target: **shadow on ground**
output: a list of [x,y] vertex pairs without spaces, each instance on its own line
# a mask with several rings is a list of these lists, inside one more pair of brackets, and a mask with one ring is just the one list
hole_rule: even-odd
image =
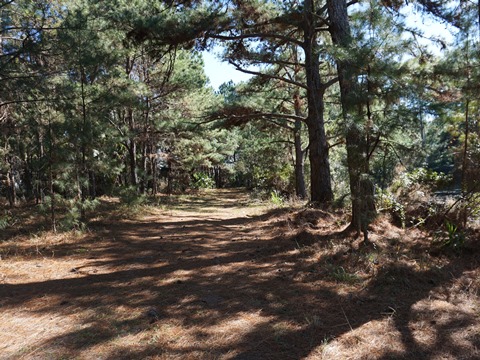
[[[320,256],[315,263],[311,259],[312,249],[299,247],[298,236],[292,237],[273,220],[279,211],[250,217],[235,215],[235,209],[242,208],[244,204],[238,193],[225,192],[206,199],[199,198],[176,207],[182,211],[144,221],[124,221],[116,224],[98,223],[92,236],[82,243],[59,245],[55,252],[59,257],[71,254],[75,247],[88,249],[84,263],[60,278],[34,282],[0,285],[1,310],[8,311],[31,309],[28,316],[52,314],[68,317],[75,316],[77,326],[18,353],[9,354],[11,358],[93,358],[96,350],[102,359],[188,358],[209,359],[296,359],[311,358],[340,359],[349,357],[329,347],[335,340],[356,332],[366,325],[381,322],[396,334],[397,343],[391,351],[368,352],[370,338],[357,338],[355,347],[363,344],[364,352],[350,358],[401,359],[424,359],[451,358],[475,359],[480,357],[480,335],[473,332],[461,341],[454,337],[456,333],[478,328],[479,310],[473,313],[455,309],[455,300],[443,292],[466,272],[477,270],[478,249],[462,257],[452,257],[441,267],[430,267],[423,270],[404,264],[379,264],[369,280],[348,285],[334,281],[325,270],[325,264],[334,264],[338,270],[355,254],[342,252]],[[443,318],[440,310],[428,308],[434,300],[451,305],[448,319]],[[318,235],[319,242],[341,241],[334,235]],[[422,342],[417,332],[425,330],[435,335]]]

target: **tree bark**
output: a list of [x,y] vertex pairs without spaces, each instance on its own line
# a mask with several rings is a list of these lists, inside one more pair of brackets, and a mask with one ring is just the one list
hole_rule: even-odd
[[[361,230],[367,229],[364,222],[371,218],[362,213],[362,209],[365,208],[367,202],[371,204],[374,188],[373,186],[367,186],[362,179],[363,174],[367,175],[369,170],[368,157],[368,143],[365,134],[355,120],[357,114],[356,104],[351,98],[355,91],[356,81],[356,70],[352,63],[347,60],[341,60],[337,59],[336,62],[340,88],[343,117],[343,123],[346,141],[347,158],[347,162],[350,184],[350,190],[352,202],[352,215],[351,226],[359,234]],[[327,4],[330,23],[330,33],[334,44],[347,49],[351,46],[351,34],[347,10],[347,4],[345,0],[327,0]],[[370,210],[375,212],[375,209]]]
[[50,118],[48,120],[48,134],[50,142],[49,146],[48,157],[48,169],[49,173],[48,176],[48,180],[50,200],[50,216],[52,231],[55,232],[57,231],[56,224],[56,217],[54,183],[53,165],[54,161],[53,157],[54,151],[54,144],[55,144]]
[[324,120],[324,104],[323,99],[324,87],[321,81],[320,74],[319,51],[317,43],[317,32],[315,18],[314,4],[313,0],[305,0],[304,5],[304,38],[303,46],[305,54],[305,66],[307,86],[308,113],[306,122],[309,134],[309,154],[311,173],[311,202],[323,205],[328,204],[333,198],[333,193],[331,183],[328,149]]
[[9,161],[9,169],[7,172],[7,178],[8,198],[10,206],[11,207],[15,207],[16,203],[16,190],[15,183],[16,183],[13,166]]
[[148,146],[146,141],[143,141],[141,145],[142,147],[142,160],[141,164],[142,170],[141,178],[140,191],[141,194],[146,194],[148,187],[148,177],[149,177],[147,165],[148,165],[148,160],[147,156],[148,152]]
[[129,162],[130,178],[130,182],[131,186],[135,186],[136,187],[138,183],[137,168],[137,164],[136,155],[137,157],[136,143],[134,139],[130,138],[128,141]]
[[135,126],[135,122],[133,113],[133,109],[129,108],[127,110],[127,120],[129,128],[130,136],[127,143],[127,147],[129,155],[129,160],[128,158],[129,165],[130,185],[135,187],[138,185],[137,162],[137,145],[135,137],[134,139]]
[[[294,169],[295,175],[295,189],[297,198],[302,199],[302,200],[307,198],[304,171],[304,158],[305,152],[302,148],[301,129],[302,131],[302,120],[296,119],[294,126],[294,137],[295,159]],[[302,103],[300,95],[300,89],[296,86],[294,93],[293,100],[295,116],[300,117],[304,117],[302,107]],[[297,46],[292,46],[292,54],[294,63],[296,64],[294,68],[294,80],[298,82],[298,75],[301,71],[301,67],[299,63]]]
[[[306,199],[307,197],[304,174],[304,156],[305,152],[302,148],[301,132],[302,126],[302,121],[297,119],[294,126],[294,137],[295,159],[294,169],[295,175],[295,182],[296,196],[300,199]],[[294,107],[295,115],[302,116],[302,113],[300,97],[298,89],[294,93]]]
[[89,185],[89,174],[87,161],[89,146],[91,146],[91,125],[88,119],[87,112],[86,96],[85,87],[87,80],[85,70],[82,65],[81,70],[81,98],[82,120],[82,127],[80,137],[81,135],[81,168],[80,172],[81,176],[81,181],[80,185],[81,193],[81,204],[80,215],[81,221],[85,221],[86,215],[85,204],[87,197]]

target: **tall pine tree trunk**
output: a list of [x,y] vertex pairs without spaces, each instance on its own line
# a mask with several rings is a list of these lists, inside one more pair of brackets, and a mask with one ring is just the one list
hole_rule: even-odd
[[305,16],[304,37],[305,66],[307,85],[308,115],[306,120],[309,136],[309,154],[311,173],[311,201],[322,205],[327,204],[333,199],[329,161],[328,147],[325,130],[324,117],[324,104],[323,99],[324,87],[321,81],[320,74],[319,51],[317,43],[317,32],[315,18],[315,9],[313,0],[306,0],[304,3],[304,18]]
[[134,139],[130,138],[128,141],[128,145],[129,161],[130,183],[130,185],[136,187],[138,183],[137,170],[137,162],[136,158],[137,154],[136,143]]
[[[351,227],[359,233],[364,230],[365,239],[367,237],[366,226],[370,217],[369,212],[375,212],[374,203],[372,202],[374,187],[369,185],[366,177],[361,175],[368,174],[368,145],[365,134],[355,120],[357,113],[357,109],[355,104],[351,98],[355,90],[356,81],[356,73],[355,68],[352,63],[347,60],[336,60],[341,96],[341,100],[343,115],[343,123],[346,141],[347,158],[347,162],[350,185],[350,190],[352,202],[352,216]],[[330,31],[333,43],[347,50],[351,44],[351,38],[350,25],[348,20],[347,5],[345,0],[327,0],[328,11],[330,23]],[[373,209],[367,209],[366,206],[372,207],[373,203]]]
[[[129,133],[129,138],[127,142],[128,156],[129,173],[130,181],[130,185],[134,187],[138,190],[137,185],[138,185],[137,162],[137,145],[135,137],[136,135],[136,126],[133,109],[129,106],[126,110],[126,122],[128,123]],[[125,60],[125,72],[127,79],[130,79],[130,75],[134,68],[135,62],[135,58],[127,56]]]

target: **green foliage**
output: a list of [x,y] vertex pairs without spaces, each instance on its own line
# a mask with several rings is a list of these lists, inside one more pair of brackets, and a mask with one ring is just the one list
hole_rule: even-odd
[[269,133],[265,132],[258,128],[256,124],[247,124],[242,130],[238,132],[240,137],[239,141],[238,160],[233,163],[233,171],[237,173],[236,186],[243,186],[260,191],[264,191],[269,196],[271,191],[276,190],[280,192],[292,194],[294,189],[293,170],[290,161],[287,145],[280,140],[283,135],[281,130],[274,127],[269,127]]
[[455,250],[459,250],[459,249],[463,248],[465,241],[465,236],[461,230],[459,230],[458,226],[446,220],[445,225],[448,235],[448,239],[445,240],[443,244],[444,247],[449,247]]
[[444,224],[445,231],[441,231],[441,230],[436,233],[436,238],[435,243],[438,243],[442,248],[450,250],[456,252],[460,252],[464,249],[465,243],[465,235],[463,231],[454,223],[450,221],[446,220]]
[[410,172],[401,172],[388,189],[378,192],[377,197],[377,202],[381,210],[386,211],[390,214],[395,222],[403,227],[410,226],[432,225],[436,223],[445,213],[447,205],[444,201],[439,201],[434,192],[439,189],[443,189],[451,183],[451,176],[447,175],[423,168],[417,168]]
[[480,193],[474,193],[468,200],[466,206],[467,204],[467,210],[471,217],[475,219],[480,219]]
[[377,194],[377,200],[379,211],[385,211],[391,214],[393,220],[397,223],[404,229],[406,225],[406,218],[405,209],[404,205],[400,202],[394,194],[388,190],[380,190]]
[[332,265],[327,266],[329,270],[329,274],[332,279],[338,282],[352,284],[356,283],[360,280],[359,278],[356,274],[352,274],[346,271],[344,267],[340,266]]
[[0,230],[4,230],[10,226],[13,222],[13,218],[10,212],[6,211],[5,211],[3,215],[0,216]]
[[119,195],[120,199],[122,204],[123,204],[129,207],[134,207],[143,205],[147,203],[147,197],[143,194],[139,193],[137,188],[132,186],[128,186],[130,187],[125,187],[121,189],[120,188]]
[[284,203],[284,199],[281,195],[278,190],[274,190],[270,192],[270,202],[274,205],[278,207],[282,206]]
[[442,189],[452,184],[452,176],[443,173],[439,173],[435,171],[429,169],[423,168],[417,168],[410,172],[406,172],[401,174],[394,182],[391,187],[394,192],[404,189],[408,189],[415,185],[422,185],[427,187],[432,190]]
[[79,230],[84,230],[86,227],[85,219],[82,218],[82,213],[92,211],[99,205],[99,201],[95,199],[93,200],[78,201],[77,199],[67,199],[62,204],[65,210],[66,210],[61,218],[59,222],[60,228],[67,231],[72,229]]
[[192,175],[193,180],[192,184],[192,188],[197,189],[210,189],[214,187],[215,186],[215,182],[211,177],[204,173],[198,172],[197,172]]
[[48,221],[52,221],[52,205],[55,216],[55,224],[58,225],[58,229],[63,231],[76,230],[83,230],[87,227],[85,214],[89,212],[93,212],[99,204],[98,199],[87,199],[82,201],[77,198],[68,198],[64,197],[59,194],[54,194],[54,196],[45,196],[44,200],[39,207],[40,211]]

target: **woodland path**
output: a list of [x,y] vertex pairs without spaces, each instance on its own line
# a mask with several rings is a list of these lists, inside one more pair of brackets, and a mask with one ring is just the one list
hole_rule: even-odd
[[[345,248],[323,253],[299,244],[297,235],[290,236],[288,222],[282,211],[251,205],[247,194],[236,189],[205,192],[201,196],[182,198],[168,208],[149,208],[135,220],[97,220],[91,233],[67,237],[33,238],[23,246],[35,251],[5,258],[0,263],[0,359],[9,359],[350,359],[370,358],[381,359],[403,358],[398,354],[410,354],[416,358],[430,358],[455,330],[455,325],[465,332],[475,319],[466,311],[443,331],[437,331],[434,341],[428,346],[418,343],[409,324],[412,305],[430,296],[430,291],[443,280],[434,272],[415,273],[408,269],[401,269],[408,280],[427,275],[430,282],[409,287],[409,298],[405,298],[403,290],[385,292],[385,288],[396,289],[399,285],[385,282],[392,272],[379,273],[377,282],[366,288],[360,283],[339,284],[319,268],[318,264],[343,259]],[[463,345],[450,344],[449,355],[464,354]],[[394,317],[389,308],[404,315]],[[452,313],[458,314],[458,309],[451,308]],[[340,339],[330,346],[335,337]]]

